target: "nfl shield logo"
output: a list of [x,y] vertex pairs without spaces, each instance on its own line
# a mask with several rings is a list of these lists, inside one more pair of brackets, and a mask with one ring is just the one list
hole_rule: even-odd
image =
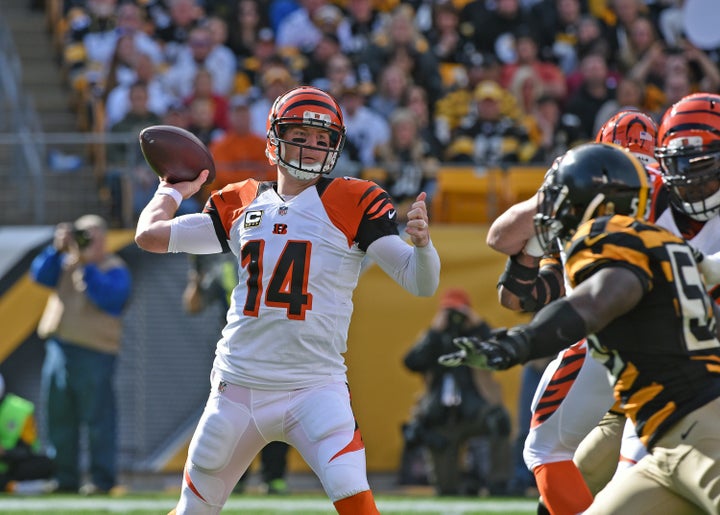
[[279,215],[283,216],[286,215],[288,211],[288,207],[286,206],[281,206],[279,209]]

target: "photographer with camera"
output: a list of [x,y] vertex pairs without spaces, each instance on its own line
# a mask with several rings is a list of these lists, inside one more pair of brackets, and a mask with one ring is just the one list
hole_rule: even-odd
[[[462,288],[450,288],[443,293],[438,310],[429,328],[405,356],[404,363],[409,370],[424,374],[427,388],[414,410],[412,420],[403,427],[406,453],[414,447],[421,446],[428,450],[431,463],[431,479],[438,495],[474,495],[481,488],[487,489],[491,495],[505,495],[511,472],[510,416],[502,401],[500,384],[487,371],[465,367],[449,368],[438,365],[437,358],[445,352],[454,350],[453,337],[466,336],[489,337],[492,328],[472,309],[469,294]],[[489,463],[483,463],[484,452],[465,461],[463,453],[477,437],[485,438],[489,452]],[[463,461],[471,462],[471,470],[463,470]]]
[[[107,223],[97,215],[84,215],[73,223],[61,223],[56,227],[53,242],[38,255],[31,264],[31,277],[38,283],[53,289],[37,329],[39,337],[46,338],[46,352],[42,370],[42,389],[49,442],[55,453],[56,476],[59,490],[86,494],[107,493],[117,484],[117,427],[114,382],[117,356],[120,350],[122,313],[128,302],[131,288],[131,277],[126,264],[117,256],[106,250]],[[80,437],[83,425],[86,429],[90,459],[90,483],[81,486],[80,453]]]

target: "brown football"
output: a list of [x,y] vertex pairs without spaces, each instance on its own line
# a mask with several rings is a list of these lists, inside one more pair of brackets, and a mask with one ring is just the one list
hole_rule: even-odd
[[208,169],[210,173],[205,183],[213,182],[216,172],[213,158],[206,145],[192,133],[179,127],[168,125],[156,125],[144,128],[139,135],[139,144],[144,157],[148,164],[158,176],[169,183],[174,183],[194,180],[202,170]]

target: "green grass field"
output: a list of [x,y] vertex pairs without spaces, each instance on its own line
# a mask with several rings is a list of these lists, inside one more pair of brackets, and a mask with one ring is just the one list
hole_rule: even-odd
[[[135,494],[122,497],[93,497],[89,498],[71,495],[52,495],[36,497],[0,496],[0,512],[4,515],[73,515],[92,514],[155,515],[167,513],[175,504],[177,496],[168,494]],[[447,498],[377,495],[377,504],[381,513],[399,515],[421,514],[430,515],[481,515],[485,514],[530,515],[535,513],[537,502],[522,498]],[[235,495],[230,498],[223,511],[223,515],[331,515],[336,513],[330,501],[322,495],[294,495],[286,497],[275,497],[248,495]]]

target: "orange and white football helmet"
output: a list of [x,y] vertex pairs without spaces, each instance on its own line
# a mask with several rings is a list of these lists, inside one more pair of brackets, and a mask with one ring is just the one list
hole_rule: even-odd
[[612,143],[628,149],[646,166],[656,164],[655,153],[657,133],[657,126],[654,120],[647,114],[637,109],[623,109],[606,121],[596,135],[595,142]]
[[[329,174],[335,166],[346,141],[346,131],[340,106],[332,96],[316,87],[308,86],[301,86],[290,90],[277,98],[270,111],[267,122],[267,139],[266,154],[271,164],[283,166],[293,176],[302,180],[310,180],[321,174]],[[312,147],[305,144],[283,139],[288,127],[299,125],[319,128],[327,130],[330,136],[330,143],[328,147]],[[326,152],[324,160],[320,163],[311,167],[303,166],[302,149],[312,149]],[[294,146],[300,149],[299,159],[290,162],[285,157],[286,146]]]
[[707,93],[694,93],[683,98],[672,106],[664,115],[659,128],[656,155],[659,161],[664,184],[668,187],[673,205],[678,209],[697,221],[706,221],[720,213],[720,95]]

